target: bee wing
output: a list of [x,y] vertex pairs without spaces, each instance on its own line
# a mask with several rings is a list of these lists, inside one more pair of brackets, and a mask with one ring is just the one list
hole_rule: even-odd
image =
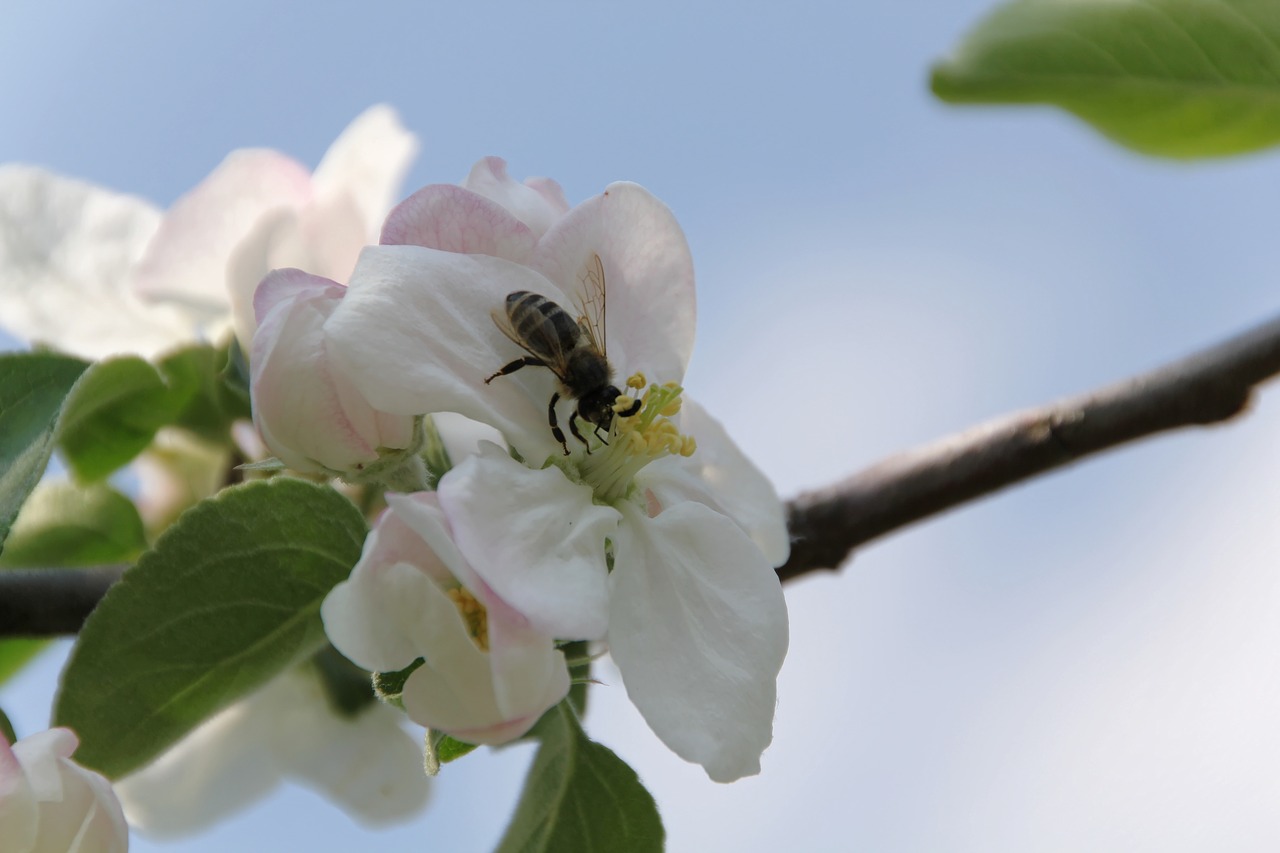
[[577,301],[579,325],[588,338],[593,349],[603,356],[607,355],[606,281],[602,262],[598,254],[593,254],[586,264],[580,276],[584,291]]
[[544,363],[556,376],[560,381],[564,383],[567,370],[567,354],[555,336],[539,336],[538,342],[541,349],[532,348],[516,331],[506,313],[499,309],[493,309],[490,313],[495,324],[502,333],[528,354]]

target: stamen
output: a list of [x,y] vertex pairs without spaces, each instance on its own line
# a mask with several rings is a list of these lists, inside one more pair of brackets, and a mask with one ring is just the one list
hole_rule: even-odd
[[[628,496],[635,474],[651,461],[670,455],[689,456],[697,447],[692,437],[681,434],[669,417],[680,411],[683,388],[676,383],[650,384],[639,400],[622,394],[615,403],[614,409],[617,413],[640,406],[632,416],[614,418],[608,448],[584,458],[579,464],[579,472],[584,482],[591,485],[598,500],[609,504]],[[627,381],[628,388],[635,388],[645,377],[637,373]]]
[[637,390],[643,389],[647,384],[647,380],[645,376],[642,372],[636,372],[626,380],[627,387]]
[[457,608],[467,626],[470,635],[477,646],[482,651],[489,652],[489,643],[487,631],[487,611],[483,604],[478,601],[471,592],[462,587],[454,587],[445,592]]

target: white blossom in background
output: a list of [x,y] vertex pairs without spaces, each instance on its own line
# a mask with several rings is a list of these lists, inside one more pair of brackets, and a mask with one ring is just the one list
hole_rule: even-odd
[[390,107],[374,106],[357,118],[333,143],[314,173],[285,154],[261,148],[234,151],[205,179],[164,213],[145,201],[28,165],[0,165],[0,326],[14,336],[88,358],[127,353],[151,357],[173,347],[218,336],[231,326],[234,307],[237,331],[247,347],[253,327],[250,299],[257,284],[271,267],[296,266],[344,281],[362,247],[374,240],[418,146]]
[[317,790],[363,825],[376,826],[407,819],[420,812],[428,800],[429,786],[422,766],[422,743],[401,728],[402,714],[376,701],[349,717],[333,709],[317,677],[306,666],[282,674],[254,693],[212,717],[152,763],[116,782],[116,789],[131,824],[148,835],[171,837],[198,832],[261,799],[286,780]]
[[[18,338],[89,358],[131,353],[151,358],[181,345],[217,340],[233,327],[248,351],[256,324],[251,305],[255,287],[271,267],[293,265],[341,279],[348,277],[362,247],[375,240],[418,146],[389,106],[374,106],[355,119],[333,143],[314,172],[286,155],[266,149],[238,149],[164,213],[148,203],[33,166],[0,165],[0,326]],[[399,728],[400,714],[377,705],[352,721],[329,707],[314,676],[289,672],[208,721],[151,764],[120,784],[127,807],[143,830],[172,835],[195,831],[251,802],[285,778],[316,788],[364,823],[406,819],[421,810],[427,796],[419,745]],[[217,490],[225,473],[228,451],[164,432],[139,461],[139,507],[152,530],[162,527],[184,508]]]
[[[759,771],[759,756],[771,740],[777,677],[788,644],[785,602],[773,567],[789,552],[781,504],[771,486],[710,417],[683,398],[680,384],[692,349],[695,311],[692,264],[683,234],[668,209],[636,184],[617,184],[569,211],[553,182],[516,183],[498,159],[479,163],[463,186],[431,186],[417,192],[393,211],[383,230],[382,245],[364,250],[343,299],[324,325],[326,349],[377,411],[407,415],[451,411],[498,429],[521,461],[491,443],[454,464],[430,499],[456,553],[480,583],[539,634],[561,640],[607,640],[630,696],[653,729],[678,755],[704,766],[711,778],[725,782]],[[547,404],[558,385],[551,371],[534,365],[485,384],[485,378],[525,353],[497,327],[491,315],[515,290],[538,293],[577,315],[597,255],[607,279],[607,358],[644,406],[634,417],[617,418],[608,446],[572,446],[566,458],[548,426]],[[333,637],[416,631],[412,613],[397,611],[400,625],[376,624],[372,610],[325,605],[326,628]],[[558,420],[566,426],[574,402],[566,400]]]
[[12,746],[0,735],[0,849],[8,853],[124,853],[128,848],[128,826],[111,784],[102,776],[77,764],[71,757],[78,746],[77,736],[67,728],[56,728],[25,737]]

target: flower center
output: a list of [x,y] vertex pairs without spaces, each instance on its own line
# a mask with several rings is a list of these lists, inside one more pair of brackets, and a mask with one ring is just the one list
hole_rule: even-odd
[[[682,387],[675,383],[650,384],[640,398],[641,408],[628,418],[618,414],[613,421],[608,445],[596,448],[578,461],[578,469],[583,482],[591,486],[598,500],[610,504],[627,497],[636,473],[652,461],[671,455],[689,456],[697,449],[693,436],[683,435],[669,419],[680,411]],[[617,413],[634,407],[635,398],[622,393],[613,407]],[[646,378],[638,372],[627,380],[627,388],[638,391],[646,386]]]
[[487,629],[487,611],[483,604],[477,600],[471,592],[462,587],[454,587],[447,590],[448,597],[452,600],[466,624],[469,633],[478,648],[485,652],[489,651],[489,641]]

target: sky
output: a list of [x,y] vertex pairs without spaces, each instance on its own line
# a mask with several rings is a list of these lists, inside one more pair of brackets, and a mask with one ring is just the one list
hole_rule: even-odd
[[[1280,153],[1191,165],[1144,159],[1111,145],[1075,119],[1049,109],[959,109],[928,94],[927,71],[988,8],[980,2],[725,4],[583,2],[114,4],[8,0],[0,43],[0,162],[26,161],[168,206],[236,147],[271,146],[313,166],[344,125],[372,103],[391,103],[423,146],[404,188],[460,180],[480,156],[502,155],[515,175],[553,176],[575,202],[622,178],[642,183],[673,209],[691,243],[699,281],[698,342],[686,384],[787,496],[828,483],[890,454],[1009,411],[1085,391],[1190,352],[1280,312],[1275,231]],[[787,584],[792,644],[780,678],[775,738],[759,775],[724,787],[667,751],[645,727],[607,664],[600,669],[587,729],[637,769],[661,807],[671,851],[871,851],[1274,850],[1280,846],[1280,590],[1280,441],[1280,391],[1272,383],[1238,423],[1148,440],[946,514],[862,549],[846,567]],[[519,747],[478,753],[445,769],[421,818],[372,834],[307,790],[289,786],[202,836],[162,843],[135,836],[133,851],[489,850],[503,829],[530,753]],[[65,643],[0,690],[0,703],[22,733],[45,727]]]

